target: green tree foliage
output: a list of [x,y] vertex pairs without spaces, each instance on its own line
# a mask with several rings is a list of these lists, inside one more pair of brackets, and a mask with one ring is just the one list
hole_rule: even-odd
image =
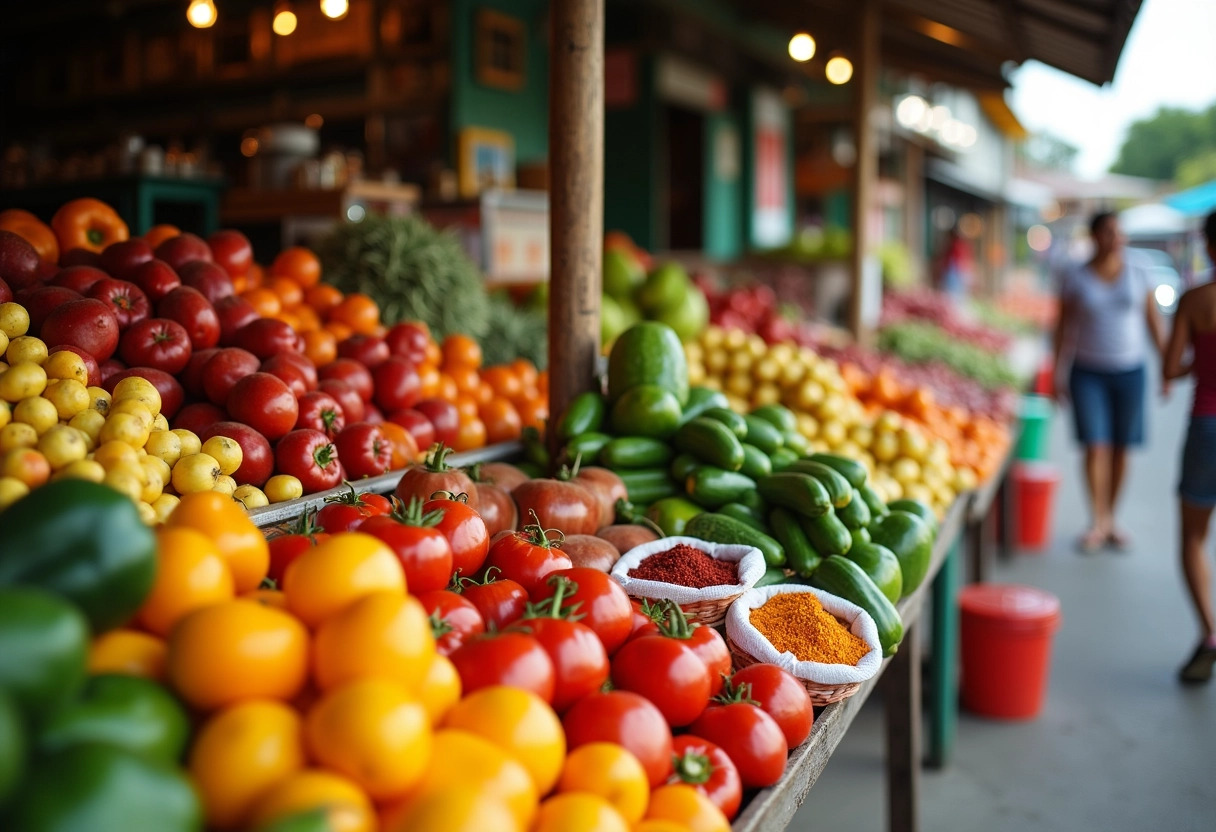
[[1037,133],[1016,147],[1021,157],[1035,167],[1049,170],[1072,171],[1079,151],[1078,147],[1059,137],[1048,133]]
[[1216,150],[1216,103],[1204,111],[1193,112],[1177,108],[1160,108],[1152,117],[1134,122],[1129,128],[1118,158],[1110,172],[1164,180],[1178,180],[1180,185],[1184,173],[1188,178],[1209,169],[1199,161],[1192,165],[1187,162],[1199,159]]
[[1216,147],[1202,153],[1192,156],[1179,164],[1175,180],[1178,187],[1184,189],[1194,187],[1216,179]]

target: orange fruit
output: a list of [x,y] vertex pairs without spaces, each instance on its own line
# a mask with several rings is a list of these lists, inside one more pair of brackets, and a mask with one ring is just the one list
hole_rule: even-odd
[[342,292],[334,286],[324,283],[319,283],[305,289],[304,294],[305,303],[319,313],[323,314],[339,304],[344,297]]
[[325,827],[332,832],[376,832],[377,826],[376,816],[368,796],[352,781],[335,773],[319,769],[304,769],[288,776],[260,795],[255,802],[246,825],[249,829],[260,829],[270,825],[274,821],[320,809],[326,810]]
[[545,423],[549,416],[548,402],[545,397],[516,403],[516,408],[518,412],[523,426],[535,428],[543,433]]
[[329,310],[328,320],[346,324],[354,333],[372,334],[380,324],[380,310],[373,299],[363,293],[352,293],[345,296],[341,302]]
[[417,367],[421,383],[420,392],[420,397],[424,399],[438,397],[441,392],[441,377],[439,371],[434,367],[424,364]]
[[367,594],[325,620],[316,631],[313,648],[313,672],[316,683],[324,692],[362,678],[381,678],[393,681],[412,692],[420,684],[435,655],[435,645],[427,612],[415,598],[392,591]]
[[380,424],[381,432],[393,446],[391,468],[396,470],[406,467],[411,464],[417,459],[419,450],[413,436],[403,426],[387,421]]
[[557,787],[557,793],[580,792],[597,795],[605,799],[630,823],[637,823],[643,816],[649,799],[650,787],[646,771],[634,755],[618,744],[609,742],[592,742],[572,750],[567,757]]
[[449,366],[444,370],[453,380],[459,392],[474,395],[481,385],[480,376],[476,368],[461,365]]
[[444,372],[440,372],[438,378],[439,389],[438,390],[438,397],[450,402],[455,402],[460,393],[455,381],[451,376]]
[[461,422],[457,436],[453,446],[456,451],[466,451],[484,447],[487,442],[487,431],[485,423],[477,417]]
[[539,380],[539,374],[535,365],[529,360],[525,358],[517,358],[509,365],[514,372],[516,377],[524,387],[536,387]]
[[527,769],[539,794],[547,794],[557,782],[564,762],[566,749],[565,737],[560,720],[549,705],[541,698],[530,692],[508,686],[492,686],[477,690],[461,699],[448,713],[444,721],[444,727],[471,732],[488,740],[509,754]]
[[202,710],[212,710],[246,700],[259,698],[289,700],[299,692],[306,681],[308,665],[308,635],[303,625],[289,614],[254,601],[237,599],[204,607],[188,614],[179,621],[168,638],[167,675],[174,689],[190,704]]
[[419,701],[426,710],[433,724],[439,724],[448,711],[459,701],[462,690],[461,681],[455,667],[447,657],[435,654],[423,677],[417,693]]
[[486,441],[491,444],[513,440],[520,437],[522,429],[522,422],[518,412],[515,407],[510,401],[500,398],[494,398],[489,403],[481,405],[479,412],[479,418],[484,423],[486,431]]
[[337,356],[336,348],[337,340],[333,334],[327,330],[320,329],[304,332],[303,337],[305,346],[304,353],[316,366],[320,367],[333,361]]
[[157,530],[158,558],[155,582],[136,614],[139,624],[156,635],[167,636],[173,625],[186,614],[196,609],[235,597],[233,577],[219,548],[203,533],[187,527],[165,527]]
[[315,331],[321,328],[321,320],[319,314],[307,304],[302,303],[294,306],[289,310],[295,315],[298,321],[298,330],[301,334]]
[[439,345],[433,339],[426,344],[425,351],[425,359],[427,363],[438,367],[442,364],[443,358],[443,354]]
[[445,338],[442,344],[442,366],[446,370],[456,367],[463,367],[475,369],[480,366],[482,359],[482,351],[478,342],[469,336],[461,334],[451,334]]
[[540,805],[531,832],[629,832],[629,825],[616,809],[602,796],[582,792],[570,792],[551,796]]
[[340,321],[327,319],[326,323],[323,324],[323,329],[331,333],[334,337],[336,342],[340,342],[354,334],[354,330],[346,324]]
[[167,522],[166,526],[191,528],[208,536],[215,542],[228,564],[233,576],[235,591],[239,594],[258,588],[265,577],[269,566],[269,549],[265,537],[239,504],[229,496],[213,491],[207,491],[182,495],[179,505],[174,509]]
[[261,317],[272,317],[282,312],[282,302],[278,294],[268,288],[261,287],[247,290],[240,296],[249,303]]
[[525,387],[512,368],[507,365],[497,365],[481,370],[481,380],[488,385],[496,395],[503,398],[510,399],[520,394]]
[[88,669],[91,674],[115,673],[138,676],[159,681],[163,681],[167,648],[164,640],[150,634],[128,629],[115,629],[100,635],[91,644],[88,657]]
[[467,784],[455,784],[428,792],[387,815],[382,832],[485,832],[490,829],[496,832],[525,832],[508,805],[480,788]]
[[288,278],[301,287],[310,287],[317,284],[321,276],[321,266],[318,258],[311,250],[301,247],[293,247],[285,250],[277,256],[270,267],[270,271],[272,275]]
[[477,400],[472,396],[463,393],[456,396],[455,403],[460,419],[462,423],[477,418],[480,410],[480,406]]
[[264,288],[268,289],[276,294],[280,298],[283,308],[287,309],[303,303],[304,293],[299,283],[287,277],[273,275],[266,283]]
[[521,827],[527,828],[535,814],[538,797],[535,786],[526,768],[505,751],[483,737],[463,730],[444,729],[434,733],[431,760],[426,771],[407,799],[407,803],[418,802],[424,795],[457,785],[476,786],[479,791],[499,799],[512,811]]
[[288,566],[282,582],[289,609],[308,626],[315,627],[350,604],[369,594],[384,591],[404,594],[406,587],[404,571],[394,552],[378,539],[358,532],[351,532],[330,538],[308,549]]
[[152,227],[143,235],[143,239],[154,249],[162,242],[181,235],[181,230],[175,226],[167,224],[161,224]]

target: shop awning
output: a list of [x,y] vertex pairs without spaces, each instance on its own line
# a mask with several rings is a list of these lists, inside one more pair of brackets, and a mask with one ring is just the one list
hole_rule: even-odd
[[1216,210],[1216,179],[1203,184],[1171,195],[1164,198],[1164,202],[1179,211],[1190,216],[1196,216],[1205,215]]

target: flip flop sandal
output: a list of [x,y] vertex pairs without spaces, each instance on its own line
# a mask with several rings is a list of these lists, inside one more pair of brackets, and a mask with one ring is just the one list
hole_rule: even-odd
[[1076,543],[1076,550],[1082,554],[1092,554],[1097,552],[1101,549],[1105,542],[1104,538],[1092,531],[1090,531],[1080,536]]
[[1129,536],[1120,532],[1113,532],[1108,535],[1105,542],[1108,547],[1118,552],[1125,552],[1131,549],[1131,541]]
[[1216,647],[1205,643],[1200,643],[1188,661],[1179,671],[1179,680],[1184,683],[1206,683],[1212,678],[1213,664],[1216,664]]

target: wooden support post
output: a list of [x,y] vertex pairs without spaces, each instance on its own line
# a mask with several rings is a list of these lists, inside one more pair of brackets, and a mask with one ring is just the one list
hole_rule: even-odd
[[[600,349],[600,313],[602,273],[604,142],[604,0],[554,0],[550,7],[551,29],[549,108],[550,240],[549,361],[549,402],[550,424],[556,424],[572,399],[593,386]],[[549,433],[549,448],[556,454],[558,437],[555,430]]]
[[918,621],[908,629],[898,650],[885,672],[883,678],[887,731],[887,775],[888,829],[892,832],[914,832],[918,827],[918,803],[921,762],[920,756],[922,727],[921,701],[920,626]]
[[926,762],[932,768],[942,768],[948,764],[953,748],[958,719],[958,703],[957,680],[959,625],[958,594],[961,583],[961,543],[957,539],[951,546],[946,558],[932,585],[932,618],[930,730]]
[[864,318],[864,271],[869,247],[867,221],[874,199],[877,181],[878,155],[877,137],[871,123],[870,115],[876,103],[879,75],[880,13],[878,0],[860,0],[857,18],[858,30],[853,65],[853,128],[856,151],[852,182],[853,192],[852,218],[853,248],[851,259],[853,283],[849,306],[849,326],[855,337],[863,336]]

